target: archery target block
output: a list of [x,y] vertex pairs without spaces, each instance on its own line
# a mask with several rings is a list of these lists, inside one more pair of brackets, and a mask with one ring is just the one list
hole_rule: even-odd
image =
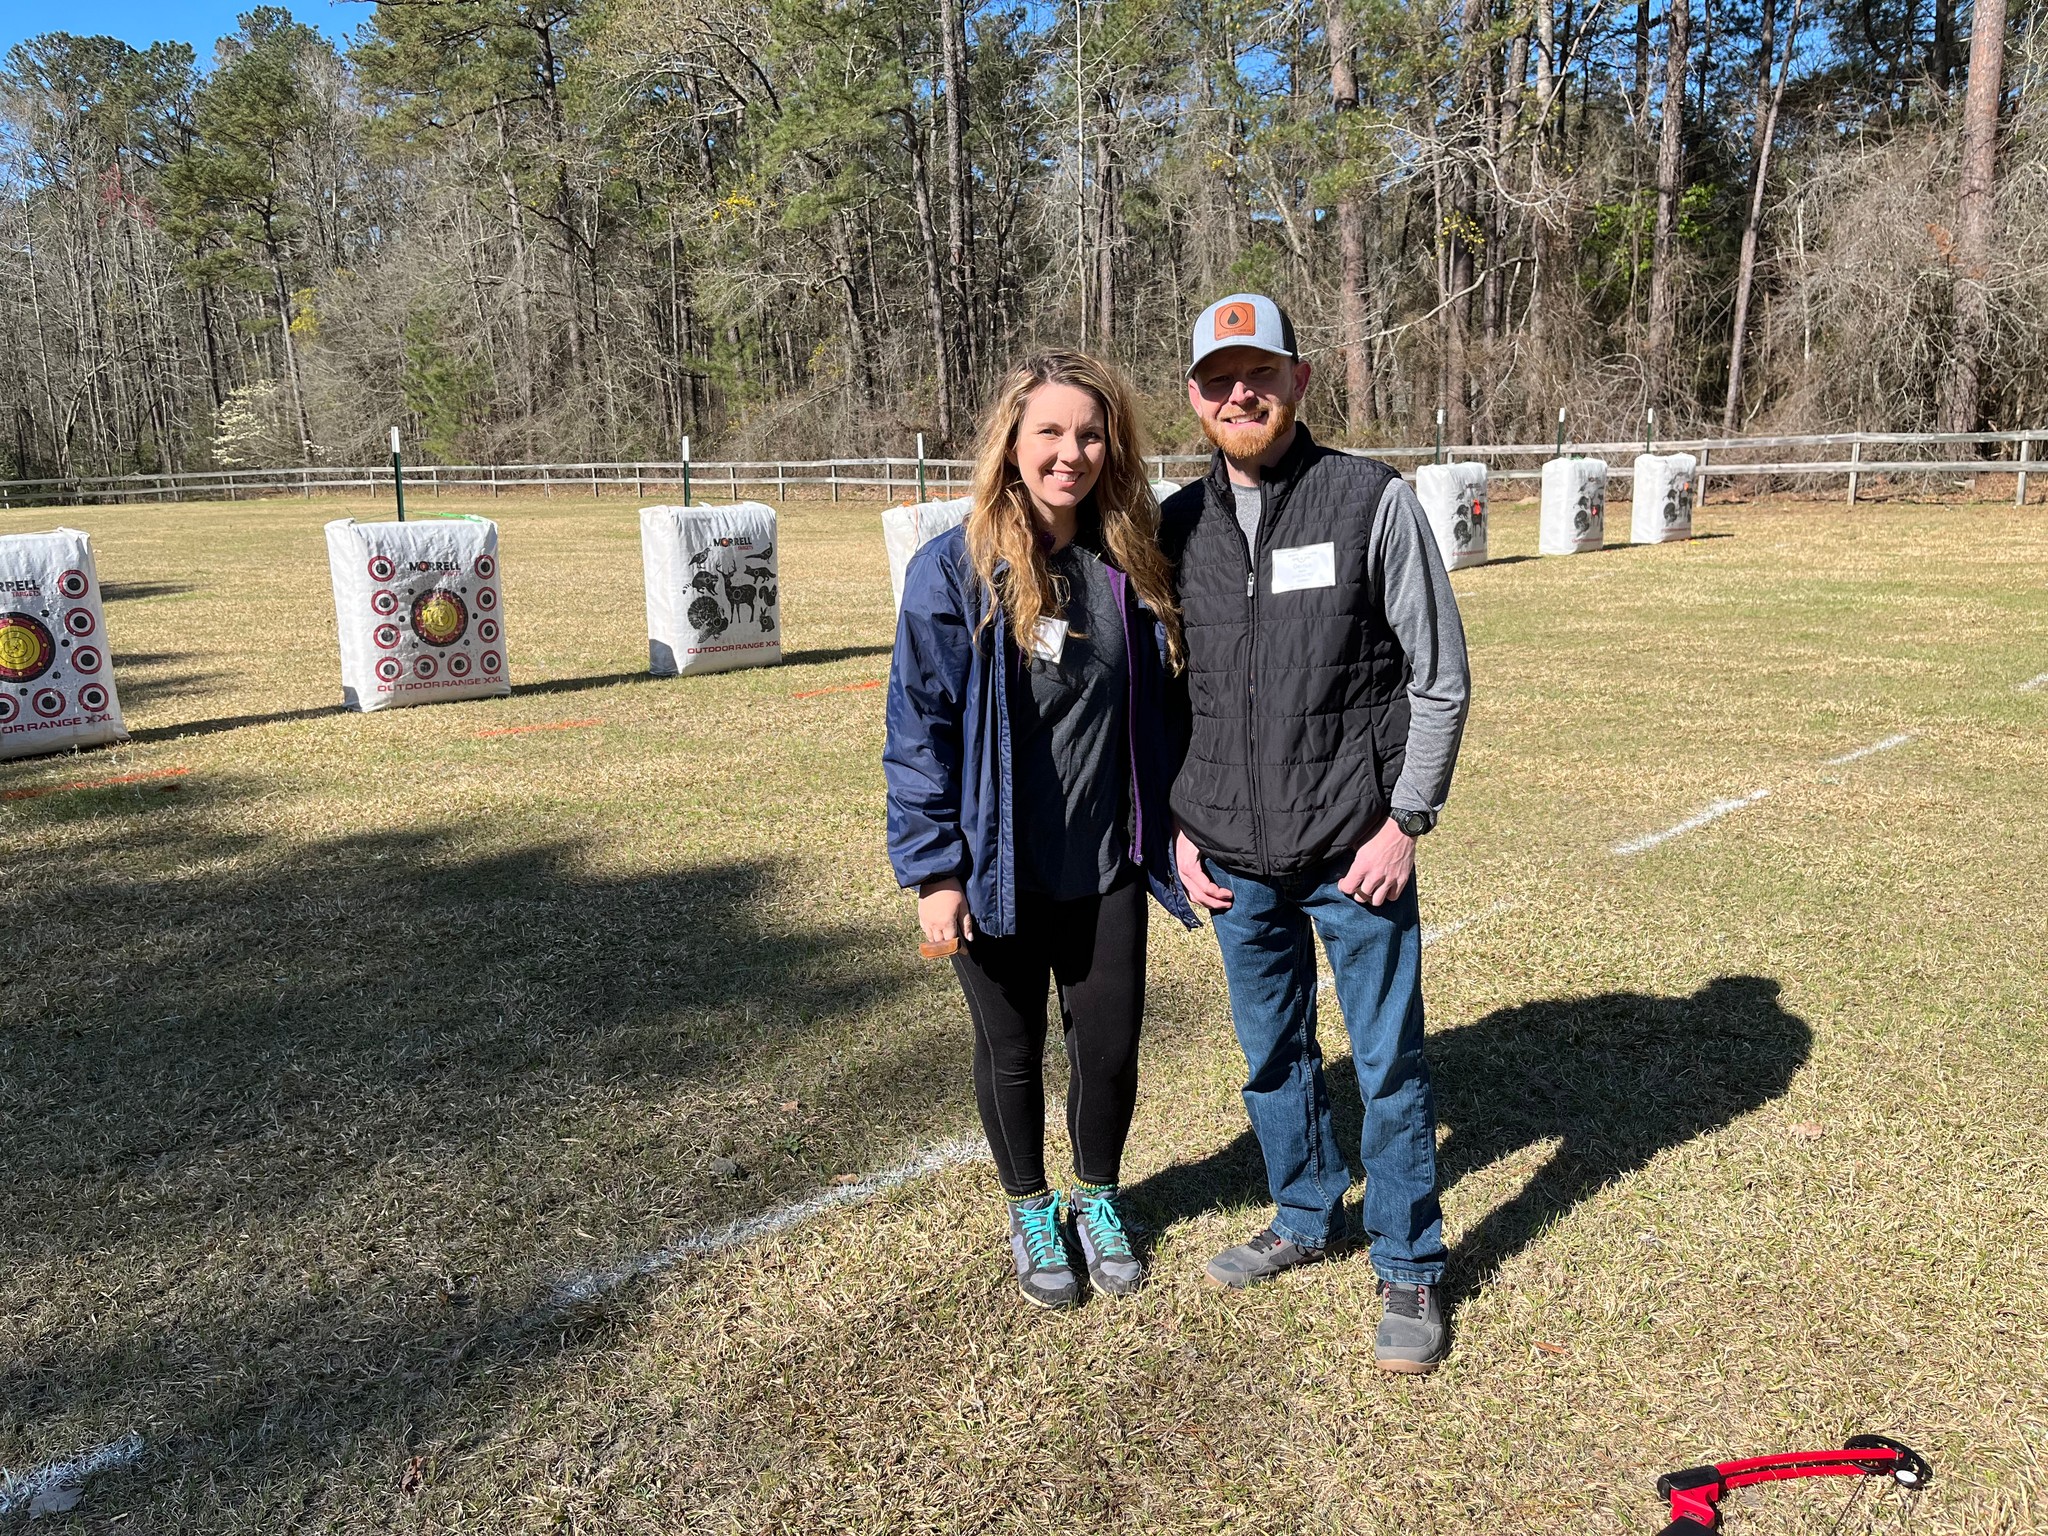
[[1651,544],[1690,539],[1692,532],[1692,514],[1698,461],[1694,455],[1683,453],[1637,455],[1634,461],[1632,496],[1631,541],[1636,544]]
[[1156,478],[1149,482],[1155,501],[1162,503],[1182,487],[1179,483],[1163,478]]
[[1488,557],[1487,522],[1487,467],[1481,462],[1465,462],[1421,465],[1416,474],[1416,491],[1448,571],[1485,564]]
[[51,532],[0,536],[0,760],[126,740],[104,620],[103,598],[87,533],[61,527]]
[[761,502],[744,502],[728,506],[649,506],[640,511],[651,673],[658,676],[695,674],[779,664],[782,654],[776,511]]
[[924,543],[964,521],[972,505],[971,496],[888,508],[881,514],[895,606],[900,613],[909,560]]
[[1588,458],[1557,458],[1544,463],[1542,474],[1542,492],[1539,528],[1539,554],[1562,555],[1599,550],[1604,546],[1604,518],[1608,467],[1603,460]]
[[339,634],[344,706],[365,712],[510,694],[496,523],[482,518],[434,518],[413,522],[330,521],[325,527]]

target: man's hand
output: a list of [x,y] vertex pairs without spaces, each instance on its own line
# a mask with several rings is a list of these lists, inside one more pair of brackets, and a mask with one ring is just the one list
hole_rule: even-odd
[[1233,899],[1231,891],[1211,880],[1204,868],[1199,851],[1183,832],[1176,830],[1175,853],[1178,870],[1184,887],[1189,895],[1197,904],[1210,911],[1219,911],[1230,907]]
[[941,943],[951,939],[970,940],[974,937],[974,926],[961,881],[955,877],[946,877],[921,884],[918,905],[918,921],[927,941]]
[[1396,900],[1405,890],[1413,874],[1415,839],[1408,835],[1390,818],[1358,851],[1348,871],[1338,882],[1340,891],[1365,905],[1381,906]]

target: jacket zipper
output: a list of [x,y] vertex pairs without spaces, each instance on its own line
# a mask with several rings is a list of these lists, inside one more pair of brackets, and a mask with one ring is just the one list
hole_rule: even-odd
[[1247,594],[1248,616],[1247,658],[1246,765],[1250,799],[1254,854],[1261,878],[1267,875],[1257,773],[1255,720],[1256,710],[1257,618],[1256,580],[1259,549],[1266,540],[1271,518],[1266,479],[1262,473],[1259,481],[1260,517],[1256,535],[1252,541],[1245,541],[1240,526],[1240,540],[1247,549]]

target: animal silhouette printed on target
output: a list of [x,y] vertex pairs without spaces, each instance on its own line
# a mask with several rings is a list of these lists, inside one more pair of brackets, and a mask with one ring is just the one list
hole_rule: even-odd
[[1692,536],[1692,517],[1698,462],[1694,455],[1683,453],[1637,455],[1634,461],[1631,516],[1631,541],[1637,545],[1687,540]]
[[61,527],[51,532],[0,536],[0,760],[127,740],[113,677],[100,585],[87,533]]
[[887,508],[882,514],[884,536],[896,611],[900,613],[908,565],[911,558],[922,545],[965,520],[972,505],[971,496]]
[[1416,490],[1447,570],[1483,565],[1488,557],[1487,524],[1487,468],[1482,462],[1468,462],[1422,465],[1416,474]]
[[640,510],[651,673],[662,676],[703,673],[780,663],[781,627],[775,510],[761,503],[748,502],[722,507],[651,506]]
[[330,521],[326,529],[341,651],[344,705],[364,711],[510,694],[495,523],[482,518],[436,518],[412,522]]
[[1608,467],[1604,461],[1591,458],[1559,458],[1546,462],[1542,471],[1542,495],[1539,525],[1539,554],[1564,555],[1600,550],[1604,544],[1604,518]]

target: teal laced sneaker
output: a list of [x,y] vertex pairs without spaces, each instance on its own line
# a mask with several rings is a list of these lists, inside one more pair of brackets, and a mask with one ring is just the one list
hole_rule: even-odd
[[1116,1186],[1082,1187],[1070,1193],[1075,1229],[1086,1263],[1088,1278],[1093,1289],[1105,1295],[1121,1296],[1133,1293],[1144,1279],[1145,1267],[1134,1250],[1117,1205]]
[[1027,1300],[1038,1306],[1056,1310],[1077,1306],[1080,1288],[1072,1268],[1061,1229],[1059,1196],[1051,1192],[1027,1201],[1010,1200],[1010,1238],[1018,1283]]

